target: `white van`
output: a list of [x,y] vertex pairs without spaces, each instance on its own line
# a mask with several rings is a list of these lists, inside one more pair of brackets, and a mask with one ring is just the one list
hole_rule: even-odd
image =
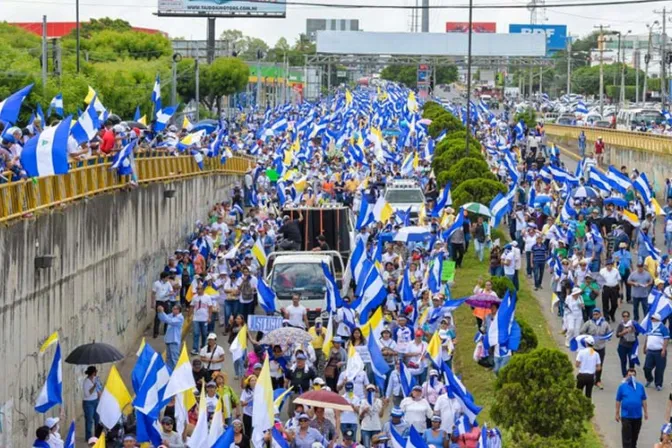
[[618,130],[634,131],[640,125],[643,120],[648,127],[653,122],[660,124],[664,119],[662,114],[659,110],[650,108],[637,108],[633,109],[622,109],[617,113],[616,128]]

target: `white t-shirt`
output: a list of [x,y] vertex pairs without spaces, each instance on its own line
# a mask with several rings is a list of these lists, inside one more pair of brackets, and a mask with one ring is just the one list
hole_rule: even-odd
[[211,297],[207,295],[195,295],[192,299],[191,304],[193,311],[193,322],[207,322],[209,317],[209,309],[213,304]]
[[579,373],[590,374],[595,374],[596,372],[597,366],[601,364],[600,358],[598,353],[593,349],[588,347],[580,350],[577,354],[576,360],[580,362]]
[[83,401],[92,401],[98,399],[98,391],[94,388],[93,392],[89,393],[90,389],[96,384],[88,377],[85,377],[83,384]]
[[[256,298],[256,293],[253,297],[253,298],[249,300],[245,300],[242,295],[241,286],[243,283],[243,279],[241,276],[237,281],[237,286],[240,293],[240,301],[242,304],[253,303],[255,296]],[[257,289],[257,283],[258,283],[256,278],[252,276],[250,276],[249,281],[251,287],[256,291]]]
[[307,309],[302,305],[294,306],[293,304],[285,308],[288,316],[289,324],[295,327],[305,328],[304,317],[307,313]]
[[223,369],[224,362],[215,362],[214,360],[222,358],[225,354],[224,350],[221,346],[217,345],[215,347],[214,354],[208,351],[209,347],[206,345],[200,351],[199,355],[203,357],[207,357],[208,361],[203,361],[204,366],[208,369],[208,364],[211,356],[214,362],[210,363],[209,370],[214,371]]
[[[360,414],[364,414],[361,423],[361,429],[365,431],[382,431],[382,423],[379,414],[383,405],[381,400],[379,398],[375,398],[372,405],[369,404],[368,400],[361,401]],[[369,411],[365,413],[364,411]]]
[[617,269],[613,268],[609,271],[606,267],[599,270],[599,274],[603,277],[605,286],[612,287],[618,286],[621,280],[621,277]]
[[171,295],[173,291],[172,285],[168,282],[162,282],[160,279],[154,282],[152,289],[155,295],[156,302],[164,302],[173,300],[175,299]]
[[503,269],[505,275],[515,275],[515,257],[513,251],[509,250],[503,254],[501,258],[502,260]]

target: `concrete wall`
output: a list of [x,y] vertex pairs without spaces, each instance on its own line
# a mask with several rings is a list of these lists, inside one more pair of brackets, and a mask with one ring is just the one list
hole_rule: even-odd
[[[53,346],[44,356],[37,356],[40,345],[54,331],[59,330],[63,359],[78,345],[94,341],[107,342],[126,354],[135,350],[137,341],[153,317],[149,305],[151,287],[170,254],[178,247],[183,248],[196,219],[205,219],[213,203],[229,197],[234,183],[241,180],[231,175],[209,175],[163,184],[152,184],[132,190],[104,195],[49,212],[34,219],[15,223],[0,230],[0,379],[0,411],[7,411],[0,421],[0,447],[24,447],[34,439],[34,431],[45,419],[32,408],[46,377],[54,354]],[[81,412],[81,382],[84,368],[63,363],[63,394],[66,421],[62,423],[64,437],[70,419]],[[56,257],[52,269],[34,270],[35,254],[51,254]],[[163,199],[165,189],[176,189],[175,199]],[[56,415],[61,407],[55,407],[46,415]]]

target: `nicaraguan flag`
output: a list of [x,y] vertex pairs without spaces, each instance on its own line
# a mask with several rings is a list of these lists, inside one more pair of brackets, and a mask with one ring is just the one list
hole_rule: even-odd
[[73,126],[70,132],[73,137],[80,144],[87,143],[95,137],[100,127],[100,122],[92,102],[86,109]]
[[641,328],[637,329],[642,333],[649,333],[652,329],[651,315],[658,314],[660,318],[661,323],[672,314],[672,302],[668,299],[660,292],[654,289],[649,295],[649,299],[653,298],[652,302],[646,315],[638,325]]
[[571,198],[568,194],[562,209],[560,218],[562,222],[567,222],[577,217],[577,211],[571,207],[570,202]]
[[204,158],[202,152],[198,150],[192,150],[191,152],[194,159],[198,167],[201,172],[204,168]]
[[231,425],[224,431],[211,448],[229,448],[233,445],[235,445],[234,440],[234,434],[233,425]]
[[606,176],[610,183],[610,184],[614,189],[622,194],[626,194],[628,188],[632,187],[632,184],[628,176],[623,174],[617,169],[613,165],[610,166]]
[[157,132],[159,132],[166,128],[168,123],[173,116],[176,110],[176,106],[171,106],[158,111],[156,114],[156,121],[153,129]]
[[76,439],[75,430],[75,422],[73,419],[70,426],[66,437],[64,441],[64,448],[75,448],[75,437]]
[[464,221],[464,213],[462,208],[460,208],[457,213],[457,216],[453,224],[444,232],[443,231],[442,237],[445,242],[449,242],[453,234],[457,231],[463,227]]
[[491,202],[489,207],[491,212],[490,226],[495,229],[500,223],[502,219],[510,209],[510,201],[509,197],[504,195],[500,192]]
[[575,107],[575,111],[576,113],[587,114],[588,112],[588,110],[584,102],[582,101],[578,101],[576,106]]
[[462,414],[456,415],[454,425],[454,430],[453,435],[458,436],[470,433],[472,431],[473,427],[466,414]]
[[410,265],[407,265],[403,276],[402,281],[399,287],[399,295],[404,306],[406,306],[413,302],[415,298],[413,292],[412,285],[410,279]]
[[322,268],[326,281],[326,291],[325,293],[326,309],[329,312],[336,312],[337,308],[341,307],[343,303],[340,293],[334,278],[329,267],[326,263],[322,262],[321,264]]
[[589,174],[587,182],[588,185],[596,188],[601,191],[609,193],[611,190],[611,183],[609,179],[601,171],[596,168],[592,168],[589,170]]
[[354,250],[351,255],[350,264],[351,268],[352,278],[358,280],[360,276],[364,266],[364,261],[367,259],[366,254],[366,244],[362,238],[358,239]]
[[488,330],[487,338],[487,346],[492,347],[496,345],[501,346],[507,346],[515,315],[516,298],[515,293],[511,294],[508,290],[505,295],[496,314],[492,320]]
[[387,293],[384,282],[378,270],[374,266],[370,271],[361,295],[358,299],[358,304],[357,308],[360,316],[360,323],[363,324],[368,320],[370,313],[374,312],[376,308],[384,302],[387,296]]
[[477,448],[489,448],[488,437],[488,432],[487,425],[484,423],[482,426],[481,431],[478,442]]
[[396,430],[393,425],[390,425],[390,441],[389,439],[390,448],[406,448],[407,440],[399,434]]
[[267,314],[271,314],[275,313],[276,309],[275,303],[276,299],[276,293],[268,286],[260,274],[258,278],[257,291],[258,302],[262,307]]
[[376,384],[381,391],[384,390],[386,376],[391,369],[385,360],[378,344],[376,334],[375,336],[374,332],[371,328],[367,344],[370,355],[372,371],[373,371]]
[[162,106],[161,97],[161,90],[160,77],[158,73],[156,78],[151,97],[151,101],[152,101],[154,105],[154,109],[158,116],[158,111],[160,111]]
[[133,140],[123,148],[120,152],[115,155],[111,169],[116,169],[119,176],[120,175],[129,175],[133,173],[133,168],[131,160],[133,153],[137,140]]
[[20,156],[21,164],[26,171],[29,177],[38,177],[65,174],[69,172],[68,155],[67,148],[70,129],[71,117],[68,117],[56,126],[46,128],[41,134],[32,138],[26,143]]
[[278,133],[282,132],[286,130],[288,126],[288,122],[286,118],[282,118],[273,123],[273,124],[270,128],[270,130],[274,133]]
[[62,93],[58,93],[51,101],[46,115],[51,116],[52,109],[58,116],[63,117],[64,115],[64,106]]
[[438,200],[436,203],[434,210],[432,214],[435,215],[439,215],[443,211],[445,207],[452,205],[451,187],[452,183],[449,181],[442,189]]
[[159,431],[160,427],[157,419],[143,414],[136,409],[135,411],[136,423],[136,441],[142,444],[145,442],[150,442],[154,446],[160,446],[162,441],[161,433]]
[[143,352],[150,353],[150,362],[142,382],[133,401],[133,406],[141,413],[150,417],[155,420],[158,419],[160,410],[171,400],[164,400],[165,389],[168,383],[171,373],[169,369],[165,364],[160,354],[156,352],[146,343]]
[[652,201],[653,195],[647,176],[643,172],[634,180],[633,186],[637,192],[641,195],[646,205],[650,205]]
[[654,260],[659,261],[661,260],[661,251],[654,246],[649,236],[645,234],[640,230],[640,235],[643,242],[648,253]]
[[[30,84],[22,89],[10,95],[0,103],[0,119],[13,125],[18,119],[20,109],[23,102],[30,92],[34,84]],[[42,125],[45,125],[44,121]]]
[[441,277],[443,266],[443,252],[439,252],[432,262],[431,267],[429,271],[428,282],[428,286],[429,290],[433,293],[438,293],[441,288]]
[[463,410],[472,425],[475,423],[477,415],[481,412],[482,408],[476,405],[473,400],[473,396],[469,392],[462,382],[456,377],[448,365],[443,361],[442,370],[445,383],[450,391],[461,404]]
[[415,385],[415,377],[412,376],[406,365],[402,361],[399,364],[400,371],[399,372],[400,376],[400,380],[403,394],[406,397],[410,396],[412,389]]
[[62,368],[60,343],[57,343],[53,361],[45,382],[37,398],[35,405],[35,410],[40,413],[45,413],[54,406],[63,402],[62,393]]
[[525,129],[525,125],[523,121],[521,119],[516,125],[514,129],[515,137],[516,135],[516,140],[521,141],[524,137]]
[[356,229],[358,230],[376,221],[374,210],[375,204],[372,204],[367,201],[366,196],[362,195],[361,203],[356,225]]

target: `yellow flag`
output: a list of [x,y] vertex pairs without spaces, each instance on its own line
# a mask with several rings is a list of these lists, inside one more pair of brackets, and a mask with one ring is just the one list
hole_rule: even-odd
[[345,94],[345,102],[346,106],[348,106],[352,103],[353,99],[353,97],[349,90],[346,89]]
[[93,448],[106,448],[106,441],[105,432],[103,431],[98,438],[98,440],[93,446]]
[[182,129],[191,130],[193,127],[187,116],[184,116],[182,127]]
[[40,349],[40,353],[44,353],[48,347],[52,345],[58,341],[58,332],[54,332],[48,337],[42,345]]
[[136,356],[138,356],[139,357],[144,349],[145,345],[146,345],[146,341],[144,337],[143,337],[140,344],[138,351],[136,352]]
[[144,115],[138,120],[138,123],[140,123],[146,126],[147,124],[147,117],[148,116]]
[[85,98],[84,102],[87,104],[91,103],[92,100],[93,102],[93,99],[97,94],[95,90],[90,86],[88,86],[88,92],[86,97]]

